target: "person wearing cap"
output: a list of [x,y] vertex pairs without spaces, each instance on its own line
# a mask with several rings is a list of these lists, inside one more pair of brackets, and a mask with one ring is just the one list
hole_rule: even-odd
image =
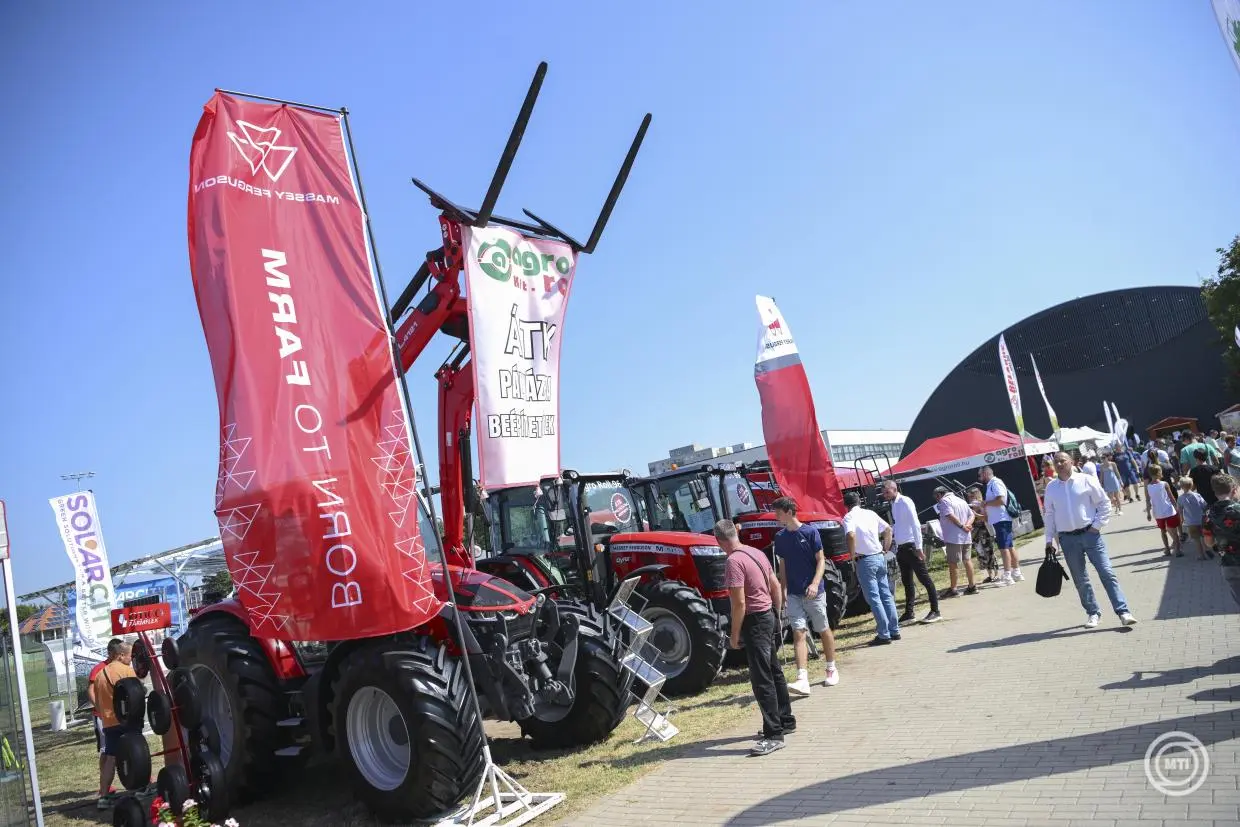
[[935,508],[939,518],[940,529],[945,545],[949,570],[950,588],[939,597],[958,597],[958,567],[963,560],[968,586],[963,593],[970,595],[977,593],[971,556],[973,543],[973,529],[976,515],[967,502],[944,486],[934,488]]

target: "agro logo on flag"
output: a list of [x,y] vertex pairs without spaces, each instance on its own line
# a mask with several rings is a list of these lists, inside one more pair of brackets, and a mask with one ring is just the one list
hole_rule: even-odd
[[999,359],[1001,364],[1005,386],[1015,419],[1017,436],[1023,440],[1024,428],[1019,387],[1015,369],[1003,335],[999,339]]
[[569,245],[555,240],[528,238],[512,230],[496,227],[479,228],[461,227],[469,305],[471,349],[477,401],[479,474],[483,488],[536,484],[542,477],[557,474],[560,468],[559,417],[559,360],[564,318],[577,258]]
[[421,625],[438,611],[419,527],[409,425],[395,378],[395,362],[371,266],[363,216],[339,116],[287,106],[258,103],[218,93],[206,106],[193,140],[190,163],[189,242],[194,287],[215,378],[221,427],[216,513],[229,570],[250,621],[259,634],[296,640],[340,640],[389,634]]
[[74,611],[72,615],[75,628],[75,644],[94,650],[104,648],[111,635],[111,612],[115,603],[115,591],[110,571],[108,557],[101,532],[93,492],[81,492],[48,500],[56,518],[59,533],[75,573]]

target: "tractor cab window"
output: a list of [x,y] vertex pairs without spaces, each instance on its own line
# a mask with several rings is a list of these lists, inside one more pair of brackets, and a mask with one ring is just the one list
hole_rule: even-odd
[[736,472],[732,472],[721,476],[716,474],[710,478],[712,501],[721,503],[725,496],[728,507],[727,513],[733,516],[755,513],[759,510],[754,498],[749,482]]
[[552,521],[549,516],[549,504],[545,493],[530,488],[504,491],[500,508],[501,532],[504,550],[514,548],[543,551],[550,551],[552,547],[551,539]]
[[588,512],[588,517],[592,539],[619,533],[642,531],[647,522],[643,503],[617,481],[586,482],[583,487],[584,507]]
[[426,551],[427,559],[436,561],[443,560],[442,551],[439,542],[439,534],[431,520],[428,507],[420,491],[416,496],[418,508],[419,529]]
[[665,481],[657,484],[655,494],[655,514],[651,517],[652,528],[658,530],[703,533],[711,531],[717,518],[705,483],[696,476]]

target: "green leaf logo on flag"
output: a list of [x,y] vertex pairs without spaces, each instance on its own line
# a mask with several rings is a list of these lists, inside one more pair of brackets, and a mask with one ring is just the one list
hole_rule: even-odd
[[483,243],[479,249],[478,256],[478,263],[483,272],[490,277],[501,282],[507,282],[510,277],[512,261],[512,249],[508,242],[502,238],[492,242]]
[[1229,20],[1228,22],[1230,25],[1233,39],[1232,46],[1237,55],[1240,55],[1240,20]]

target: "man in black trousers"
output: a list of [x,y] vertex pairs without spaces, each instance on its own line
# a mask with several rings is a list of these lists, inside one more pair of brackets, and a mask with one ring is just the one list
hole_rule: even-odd
[[894,543],[897,547],[897,561],[901,574],[905,596],[905,613],[898,619],[901,624],[914,622],[915,590],[914,577],[919,580],[927,592],[930,607],[930,611],[923,619],[924,623],[937,622],[940,617],[937,591],[927,567],[923,546],[924,541],[915,505],[909,497],[900,493],[896,481],[888,480],[883,485],[883,496],[891,505]]
[[763,552],[740,543],[736,527],[731,520],[719,520],[713,529],[722,550],[726,552],[725,585],[729,590],[731,606],[730,646],[735,649],[745,648],[753,693],[761,711],[763,726],[759,740],[749,753],[754,756],[767,755],[784,747],[784,736],[796,729],[796,720],[792,713],[787,683],[778,654],[782,629],[779,619],[782,608],[782,591],[769,560]]

